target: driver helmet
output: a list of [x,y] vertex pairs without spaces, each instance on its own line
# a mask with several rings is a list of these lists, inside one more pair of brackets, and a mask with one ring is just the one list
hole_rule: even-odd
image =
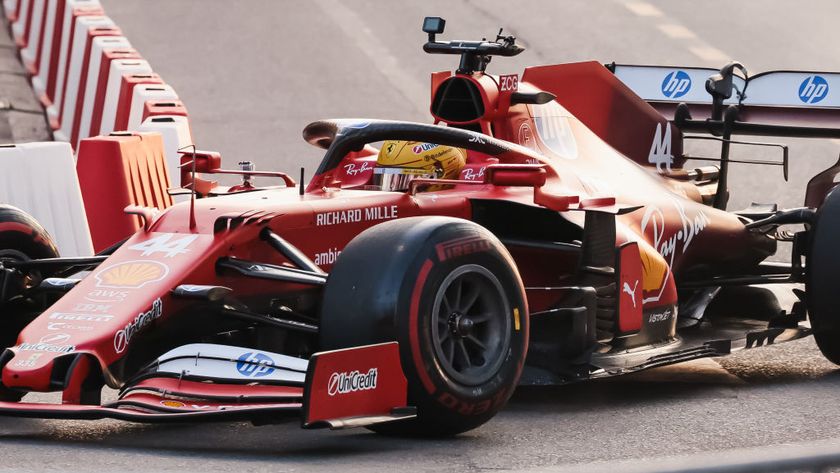
[[386,191],[404,191],[408,189],[411,181],[418,178],[435,179],[457,179],[466,163],[466,150],[454,147],[414,141],[389,140],[384,142],[378,154],[377,165],[374,171],[374,178],[373,183]]

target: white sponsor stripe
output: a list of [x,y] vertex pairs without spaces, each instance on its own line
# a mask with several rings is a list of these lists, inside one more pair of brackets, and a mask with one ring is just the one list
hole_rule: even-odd
[[653,5],[649,3],[645,2],[628,2],[624,4],[626,8],[635,14],[640,16],[659,17],[663,16],[663,12]]

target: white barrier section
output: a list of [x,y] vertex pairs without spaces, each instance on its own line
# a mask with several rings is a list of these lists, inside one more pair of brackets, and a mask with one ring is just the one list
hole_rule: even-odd
[[40,47],[40,34],[46,11],[45,12],[46,0],[31,0],[34,2],[32,10],[32,14],[31,23],[27,40],[26,45],[20,52],[22,61],[25,67],[34,72],[35,61]]
[[168,172],[171,177],[173,187],[179,187],[181,183],[174,180],[180,181],[180,156],[177,150],[193,144],[188,118],[183,116],[171,115],[162,115],[147,117],[137,131],[144,132],[157,132],[161,134],[163,138],[165,160],[166,160]]
[[66,143],[46,142],[20,144],[0,147],[0,201],[17,207],[32,215],[49,233],[55,240],[62,256],[86,256],[94,254],[71,147]]
[[179,98],[172,87],[166,84],[141,84],[134,87],[132,97],[130,108],[129,119],[127,125],[127,130],[131,131],[135,130],[141,125],[142,121],[145,104],[148,101],[155,101],[178,100]]
[[[101,6],[98,0],[66,0],[65,9],[61,18],[56,18],[56,23],[61,23],[61,35],[59,45],[59,50],[51,53],[58,55],[58,60],[56,64],[56,75],[55,90],[51,98],[52,104],[47,108],[47,113],[50,120],[56,120],[61,102],[63,86],[67,71],[66,69],[67,59],[70,53],[70,31],[75,28],[74,12],[77,7],[99,7]],[[45,92],[47,87],[50,74],[49,68],[42,68],[39,72],[38,76],[33,82],[36,91],[39,95]]]
[[69,64],[59,117],[60,121],[60,129],[53,134],[56,140],[66,141],[70,140],[82,73],[86,48],[89,37],[88,33],[91,28],[108,27],[113,27],[114,23],[110,18],[103,16],[88,16],[77,19],[71,51]]
[[[47,0],[47,6],[44,29],[44,33],[40,49],[40,60],[36,74],[32,79],[32,84],[37,96],[42,97],[46,92],[46,85],[51,68],[50,68],[53,51],[52,45],[56,32],[56,26],[60,20],[56,19],[59,1],[60,2],[65,0]],[[34,61],[38,61],[37,53]]]
[[116,49],[131,48],[131,44],[125,37],[119,36],[105,36],[94,38],[90,51],[89,65],[87,73],[87,79],[83,99],[81,113],[78,126],[78,134],[76,137],[76,142],[72,143],[75,149],[78,144],[78,139],[89,137],[90,126],[96,94],[99,87],[104,86],[104,84],[99,84],[99,76],[101,63],[104,51],[108,49]]
[[[0,203],[13,203],[10,201],[14,187],[19,180],[17,173],[16,164],[22,160],[22,149],[12,144],[0,145]],[[30,199],[28,194],[18,195],[14,205],[21,208],[26,207],[31,207]]]
[[125,60],[116,60],[111,63],[99,130],[91,130],[90,136],[106,135],[113,131],[115,123],[117,110],[119,105],[119,99],[123,76],[127,74],[148,74],[152,73],[152,69],[147,61],[139,59],[127,59]]
[[11,19],[14,14],[18,4],[20,0],[3,0],[3,7],[6,14],[7,19]]
[[114,22],[106,16],[94,15],[76,17],[76,22],[72,27],[73,42],[68,42],[65,57],[58,60],[68,66],[66,70],[58,69],[58,80],[55,86],[55,99],[52,106],[47,109],[47,113],[51,118],[63,121],[67,116],[67,112],[74,109],[76,105],[76,96],[78,92],[85,52],[85,46],[87,45],[89,29],[101,27],[105,28],[114,26]]
[[34,0],[20,0],[21,2],[19,9],[19,16],[16,21],[12,26],[12,34],[15,41],[19,43],[23,41],[27,23],[29,23],[30,3]]

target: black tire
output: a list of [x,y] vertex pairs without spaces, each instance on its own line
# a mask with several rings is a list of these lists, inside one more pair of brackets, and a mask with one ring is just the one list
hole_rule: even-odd
[[808,311],[815,340],[822,354],[833,363],[840,365],[840,250],[840,198],[840,187],[831,191],[818,211],[816,222],[810,230],[811,235],[809,249],[806,262],[806,288]]
[[52,238],[42,226],[32,217],[23,211],[13,206],[0,204],[0,252],[10,253],[15,251],[22,254],[31,259],[50,258],[58,256],[58,250]]
[[[43,227],[30,216],[18,208],[7,205],[0,205],[0,262],[7,260],[23,260],[58,257],[58,251],[52,239]],[[7,300],[0,300],[0,351],[15,343],[19,330],[30,320],[27,316],[32,309],[33,301],[13,297]],[[7,389],[0,383],[0,401],[16,401],[23,397],[21,393]],[[6,287],[9,293],[14,294],[14,288]]]
[[417,419],[380,425],[374,428],[377,432],[398,435],[451,436],[475,428],[489,420],[504,406],[518,383],[526,356],[528,341],[528,314],[524,288],[512,258],[498,239],[481,226],[467,220],[445,217],[414,217],[387,222],[364,231],[350,242],[340,255],[329,276],[323,299],[320,332],[320,349],[327,350],[392,341],[399,341],[401,361],[409,385],[409,404],[418,407]]

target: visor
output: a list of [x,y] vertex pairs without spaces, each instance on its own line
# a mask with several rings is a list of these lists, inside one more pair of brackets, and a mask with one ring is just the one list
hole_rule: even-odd
[[378,167],[374,169],[373,184],[385,191],[403,191],[408,190],[410,182],[415,179],[422,178],[435,178],[434,174],[422,169],[417,169]]

